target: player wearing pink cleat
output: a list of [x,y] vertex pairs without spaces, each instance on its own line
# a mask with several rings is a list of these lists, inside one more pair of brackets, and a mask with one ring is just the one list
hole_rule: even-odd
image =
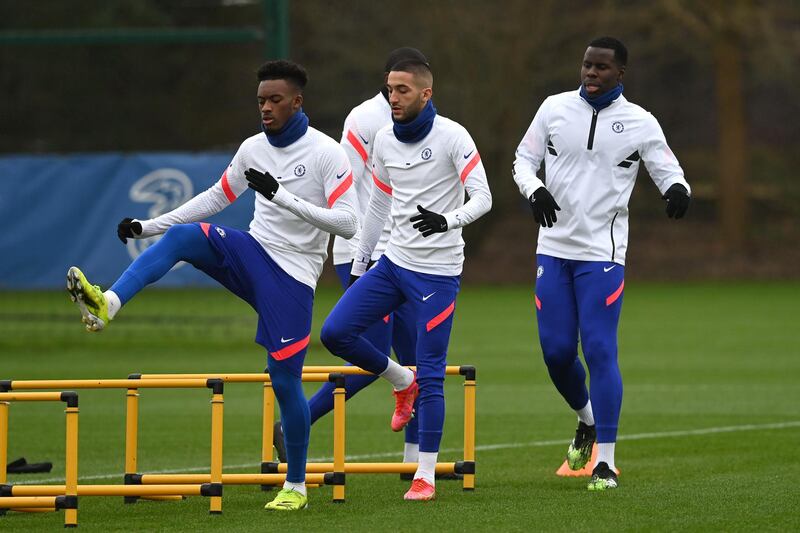
[[394,432],[399,432],[406,426],[413,416],[413,406],[419,394],[419,388],[416,379],[416,374],[415,372],[414,379],[409,387],[401,390],[394,390],[393,394],[395,397],[395,408],[391,422],[391,427]]

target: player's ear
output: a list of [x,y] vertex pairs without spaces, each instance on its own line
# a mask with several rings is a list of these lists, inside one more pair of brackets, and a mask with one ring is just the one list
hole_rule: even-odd
[[619,67],[618,83],[619,81],[620,83],[623,79],[625,72],[625,65],[623,65]]
[[302,93],[298,93],[294,96],[293,100],[292,105],[293,112],[298,110],[302,107],[303,101],[303,97]]
[[426,88],[421,91],[423,102],[427,103],[432,97],[432,88]]

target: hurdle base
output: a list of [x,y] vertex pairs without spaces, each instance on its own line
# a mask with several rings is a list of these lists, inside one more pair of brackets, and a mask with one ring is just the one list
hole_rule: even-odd
[[214,515],[219,515],[223,514],[223,511],[209,511],[209,514]]
[[125,496],[124,499],[124,503],[127,504],[134,504],[138,502],[139,497],[135,496]]
[[[271,465],[276,464],[272,462],[261,462],[261,474],[273,473],[277,471],[277,469],[271,471]],[[260,490],[264,492],[273,491],[273,485],[260,485]]]

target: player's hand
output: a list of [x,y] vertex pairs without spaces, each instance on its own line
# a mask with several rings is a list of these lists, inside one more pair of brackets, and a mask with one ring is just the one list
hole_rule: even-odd
[[417,207],[420,214],[414,216],[410,218],[410,222],[414,223],[413,228],[417,229],[421,232],[423,237],[427,237],[435,233],[439,233],[447,231],[448,227],[446,220],[444,216],[428,210],[419,205]]
[[671,186],[662,197],[662,199],[666,200],[666,213],[669,218],[679,219],[684,216],[689,206],[690,198],[688,191],[682,184],[676,183]]
[[279,187],[277,180],[268,172],[263,173],[251,168],[245,171],[245,176],[248,182],[248,186],[252,189],[266,197],[267,199],[272,200]]
[[[351,261],[351,268],[350,279],[348,284],[348,288],[354,284],[363,274],[360,275],[352,273],[352,266],[355,261]],[[368,271],[376,262],[371,260],[368,261],[364,272]]]
[[127,238],[136,238],[142,234],[142,227],[141,223],[131,218],[124,218],[118,225],[117,234],[122,243],[127,244]]
[[547,189],[544,187],[539,187],[529,198],[530,205],[535,221],[543,227],[552,227],[557,220],[556,211],[560,211],[561,209]]

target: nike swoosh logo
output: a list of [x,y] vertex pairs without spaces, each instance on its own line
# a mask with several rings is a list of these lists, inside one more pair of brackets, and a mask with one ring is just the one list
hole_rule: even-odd
[[341,174],[336,176],[336,178],[337,180],[342,178],[347,172],[348,171],[346,171]]
[[369,141],[364,138],[364,137],[360,135],[360,133],[359,132],[358,136],[364,144],[369,144]]
[[281,337],[281,343],[286,343],[291,341],[295,339],[296,338],[283,339],[285,338]]
[[467,159],[474,151],[474,149],[468,153],[462,157],[464,157],[464,159]]
[[434,291],[434,292],[426,296],[423,296],[422,299],[423,302],[426,301],[434,295],[438,291]]
[[604,272],[608,272],[617,266],[618,265],[613,265],[613,266],[606,268],[605,266],[603,269]]

